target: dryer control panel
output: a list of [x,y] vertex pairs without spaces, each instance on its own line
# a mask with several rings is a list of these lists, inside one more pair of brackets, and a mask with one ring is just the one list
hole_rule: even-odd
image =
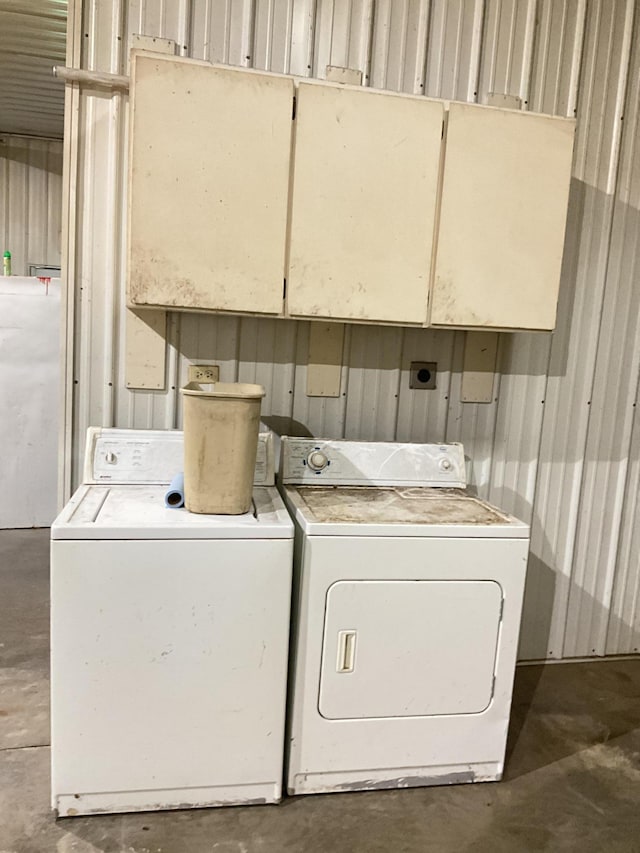
[[381,486],[385,485],[466,488],[466,477],[463,445],[458,443],[438,444],[427,444],[330,440],[307,438],[283,437],[281,448],[281,471],[280,476],[282,484],[304,484]]

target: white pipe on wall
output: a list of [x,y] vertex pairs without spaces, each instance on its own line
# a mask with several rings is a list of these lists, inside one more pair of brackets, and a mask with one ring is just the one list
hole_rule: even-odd
[[52,72],[54,76],[71,83],[75,82],[121,90],[128,90],[130,85],[128,76],[112,74],[104,72],[88,71],[62,66],[53,66]]

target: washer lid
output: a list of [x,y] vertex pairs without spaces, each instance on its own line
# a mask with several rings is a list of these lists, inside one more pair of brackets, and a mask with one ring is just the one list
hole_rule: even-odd
[[287,499],[305,533],[312,535],[403,536],[509,537],[528,538],[529,526],[461,489],[417,487],[360,487],[288,486],[285,491]]
[[80,487],[52,525],[50,538],[74,540],[125,539],[258,539],[292,538],[293,525],[275,488],[255,488],[253,494],[254,511],[241,515],[208,515],[191,513],[185,509],[166,509],[164,501],[166,486],[150,485],[125,485],[105,486],[92,485]]

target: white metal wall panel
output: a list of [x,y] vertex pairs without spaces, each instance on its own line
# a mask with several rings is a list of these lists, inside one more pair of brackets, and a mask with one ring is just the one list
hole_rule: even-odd
[[418,94],[425,93],[425,67],[429,18],[431,4],[429,0],[377,0],[372,31],[372,47],[370,83],[373,87]]
[[[109,96],[86,87],[81,87],[79,109],[84,125],[78,137],[78,171],[76,206],[82,213],[77,213],[79,229],[75,247],[76,280],[75,293],[76,345],[74,355],[74,385],[75,399],[73,412],[76,435],[82,435],[90,423],[113,423],[118,346],[125,341],[119,330],[124,312],[121,246],[125,208],[123,204],[126,169],[124,135],[126,112],[123,108],[124,95],[115,92]],[[124,56],[122,37],[124,2],[95,1],[84,6],[82,52],[84,68],[120,73]],[[74,476],[81,468],[82,445],[74,441]],[[104,34],[105,38],[95,38],[96,33]]]
[[[346,326],[340,397],[311,399],[305,395],[309,323],[172,314],[168,324],[167,391],[126,391],[123,374],[124,191],[126,170],[126,97],[83,89],[76,135],[79,142],[75,240],[75,380],[73,448],[76,474],[87,424],[170,427],[181,423],[180,388],[189,362],[206,359],[220,364],[222,378],[260,381],[266,386],[265,417],[296,432],[337,437],[410,440],[462,440],[469,458],[472,487],[533,523],[533,538],[521,647],[522,658],[635,651],[640,641],[640,507],[636,498],[640,476],[640,429],[634,408],[640,348],[633,264],[638,251],[637,52],[630,59],[633,33],[640,34],[640,8],[629,0],[330,0],[83,0],[82,67],[125,73],[129,34],[136,33],[174,39],[179,53],[197,58],[323,78],[328,64],[361,69],[364,85],[486,104],[490,93],[519,95],[525,109],[578,117],[578,127],[557,331],[552,335],[501,335],[492,403],[473,404],[460,401],[465,332]],[[438,388],[429,392],[409,390],[410,361],[438,361]]]
[[[275,71],[281,73],[296,73],[306,77],[311,69],[308,62],[310,54],[310,41],[313,4],[309,2],[302,4],[293,0],[257,0],[255,10],[253,53],[253,68]],[[301,7],[303,16],[302,25],[307,34],[302,37],[304,49],[304,62],[300,63],[299,34]]]
[[348,393],[346,399],[346,411],[345,438],[368,440],[395,440],[396,422],[401,379],[404,329],[383,326],[372,334],[372,328],[363,324],[351,328],[351,347],[348,360]]
[[535,45],[529,102],[529,108],[534,111],[569,117],[575,115],[586,15],[586,0],[541,0],[538,11],[539,19]]
[[315,10],[316,6],[315,0],[256,0],[254,32],[254,67],[281,73],[289,73],[301,76],[311,76],[314,39]]
[[478,88],[478,102],[487,104],[490,93],[508,94],[521,97],[525,106],[528,101],[536,17],[537,0],[487,0],[484,13],[484,41],[481,54],[481,67]]
[[314,31],[315,41],[312,70],[312,77],[326,78],[326,66],[337,66],[360,70],[363,74],[363,80],[368,73],[369,63],[370,39],[374,0],[317,0]]
[[[402,353],[396,429],[396,440],[406,442],[443,441],[447,439],[447,401],[449,397],[455,336],[456,332],[424,329],[405,329]],[[413,390],[409,389],[410,364],[415,361],[437,362],[436,390],[428,391]]]
[[[630,458],[627,474],[624,509],[621,520],[621,534],[612,601],[608,616],[608,631],[605,652],[609,654],[628,654],[640,652],[640,418],[635,416],[629,454]],[[634,404],[636,413],[638,409],[637,400]]]
[[488,500],[531,524],[532,517],[540,433],[544,411],[548,361],[551,335],[547,334],[502,335],[498,366],[501,376],[497,404],[495,432],[491,457],[488,494]]
[[298,325],[295,321],[270,319],[245,318],[241,321],[238,354],[238,372],[237,381],[260,384],[265,387],[266,395],[262,402],[261,416],[278,420],[271,421],[276,425],[287,421],[291,416],[296,367],[295,360],[298,329]]
[[[189,39],[191,19],[191,0],[130,0],[123,3],[117,2],[113,4],[113,16],[112,25],[119,36],[124,27],[124,15],[128,21],[128,33],[171,39],[176,42],[176,52],[180,55],[186,55],[189,51]],[[204,33],[204,29],[199,30]]]
[[48,140],[6,135],[0,135],[0,230],[2,251],[9,250],[12,255],[12,274],[27,276],[29,264],[60,266],[61,253],[62,169],[62,142],[58,140]]
[[616,160],[628,64],[632,3],[619,1],[615,3],[591,3],[588,8],[578,112],[578,124],[569,220],[569,238],[565,247],[563,286],[560,295],[557,329],[553,337],[541,444],[532,545],[532,555],[525,599],[525,616],[545,613],[545,624],[523,635],[521,654],[528,657],[563,657],[565,643],[573,643],[567,633],[567,611],[575,573],[584,571],[575,562],[576,537],[580,511],[580,497],[603,296],[611,232],[613,203],[611,180],[612,165]]
[[[610,609],[616,570],[621,568],[616,562],[620,537],[636,394],[640,364],[640,289],[637,282],[640,269],[640,148],[638,137],[640,130],[640,51],[636,40],[629,67],[626,97],[619,120],[624,117],[608,259],[588,425],[573,569],[566,628],[564,654],[569,656],[605,654]],[[627,38],[631,41],[631,20]]]
[[[245,67],[252,67],[253,33],[253,3],[248,0],[194,0],[191,15],[191,31],[190,42],[183,42],[187,47],[184,54],[193,58]],[[173,7],[176,17],[171,26],[165,29],[162,35],[179,43],[179,34],[186,18],[186,13],[179,14],[178,3],[174,1],[167,4]],[[146,34],[146,17],[142,17],[141,32]]]
[[[612,602],[608,612],[607,638],[605,654],[640,652],[640,418],[638,414],[638,387],[635,392],[620,401],[620,413],[628,425],[629,414],[633,417],[632,430],[628,450],[623,512],[619,518],[619,541]],[[619,271],[627,297],[636,298],[638,277],[640,273],[640,138],[640,41],[636,28],[625,109],[625,123],[614,222],[622,222],[624,238],[613,243],[624,256],[619,263]],[[640,346],[634,334],[634,339],[626,342],[630,348],[620,377],[626,384],[638,381],[638,352]],[[624,444],[613,457],[618,467],[624,464]],[[631,306],[637,316],[622,318],[626,324],[637,324],[638,309]],[[609,418],[618,418],[618,411],[609,411]],[[628,302],[621,307],[628,310]]]
[[485,4],[482,0],[434,0],[432,7],[426,70],[426,94],[430,96],[473,102],[477,101]]
[[[544,541],[534,503],[542,423],[546,415],[547,377],[551,344],[554,336],[543,334],[502,335],[500,362],[501,379],[498,397],[495,439],[490,453],[491,461],[489,499],[532,524],[534,542]],[[539,21],[534,43],[529,109],[570,116],[575,112],[579,68],[581,64],[586,4],[573,0],[563,4],[554,0],[546,0],[538,4]],[[524,606],[520,655],[529,658],[546,657],[555,587],[554,569],[539,557],[540,546],[536,544],[530,557]],[[572,263],[577,257],[578,231],[576,225],[567,231],[561,299],[575,277]],[[576,188],[575,184],[571,209],[575,207]]]

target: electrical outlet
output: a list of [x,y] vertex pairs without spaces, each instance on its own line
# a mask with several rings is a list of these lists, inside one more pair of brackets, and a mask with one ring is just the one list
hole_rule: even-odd
[[412,389],[428,390],[436,388],[437,363],[429,362],[412,362],[410,366],[410,382],[409,387]]
[[219,365],[199,364],[188,364],[188,382],[214,383],[219,381]]

